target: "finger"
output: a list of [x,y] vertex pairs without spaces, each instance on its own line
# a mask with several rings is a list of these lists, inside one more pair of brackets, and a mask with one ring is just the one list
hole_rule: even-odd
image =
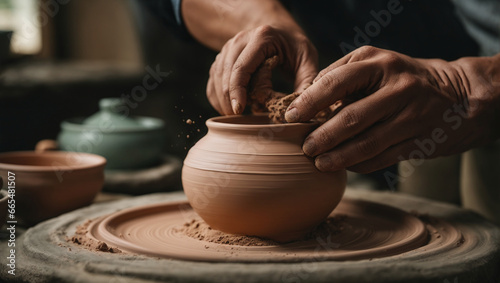
[[[407,160],[409,155],[411,156],[413,152],[419,152],[416,150],[416,146],[413,139],[409,139],[390,147],[381,153],[372,158],[362,162],[349,167],[347,168],[351,171],[364,174],[368,173],[388,167],[401,161]],[[415,166],[418,166],[423,161],[419,160],[414,161]]]
[[301,60],[300,58],[300,63],[298,68],[296,72],[295,81],[295,92],[301,92],[311,85],[313,80],[318,72],[318,59],[316,54],[311,54],[310,52],[303,54]]
[[346,64],[350,63],[355,62],[369,58],[380,52],[381,50],[375,47],[369,46],[363,46],[349,53],[335,62],[330,65],[326,68],[320,71],[316,78],[314,79],[314,83],[318,81],[322,77],[334,69]]
[[376,65],[371,62],[355,62],[355,63],[344,65],[333,70],[324,76],[318,81],[305,90],[298,98],[294,100],[288,108],[284,116],[289,123],[303,121],[307,121],[314,117],[320,111],[325,109],[331,105],[336,101],[340,100],[353,93],[370,88],[375,83],[380,81],[380,72]]
[[232,111],[229,98],[228,96],[224,96],[223,92],[222,77],[224,66],[223,66],[226,54],[226,53],[221,51],[216,57],[216,59],[213,65],[214,67],[214,73],[213,78],[214,86],[217,96],[216,94],[223,115],[228,115],[232,114]]
[[231,109],[234,114],[240,114],[242,113],[246,103],[246,96],[241,97],[237,97],[229,93],[230,86],[230,79],[234,64],[238,58],[245,46],[241,44],[234,44],[227,48],[227,54],[224,59],[222,77],[222,92],[225,97],[229,97],[229,101],[231,102]]
[[322,171],[335,171],[343,168],[347,168],[363,162],[373,158],[385,151],[391,146],[398,144],[412,137],[413,131],[408,127],[395,121],[386,121],[375,125],[363,133],[349,140],[332,150],[318,156],[315,163],[318,169]]
[[319,72],[315,78],[314,77],[313,83],[315,83],[319,80],[325,75],[335,69],[348,63],[350,59],[352,56],[352,52],[348,54],[334,62],[324,69]]
[[220,106],[219,101],[216,94],[212,76],[209,76],[209,79],[207,83],[207,87],[206,89],[207,93],[207,97],[209,101],[213,108],[217,111],[222,115],[222,110]]
[[275,52],[266,52],[267,48],[263,48],[261,44],[257,44],[248,44],[241,53],[235,63],[232,70],[230,77],[229,90],[229,94],[231,99],[235,99],[241,103],[243,98],[246,98],[247,94],[247,87],[249,82],[252,75],[257,69],[265,60],[267,58],[276,55]]
[[345,106],[333,117],[311,133],[306,139],[303,146],[304,153],[309,156],[315,156],[330,150],[360,133],[363,132],[376,123],[380,121],[384,121],[388,117],[399,111],[394,101],[391,101],[390,95],[388,95],[388,88],[382,88],[371,95]]

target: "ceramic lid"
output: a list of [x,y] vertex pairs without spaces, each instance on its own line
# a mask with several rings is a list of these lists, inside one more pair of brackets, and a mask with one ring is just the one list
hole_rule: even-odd
[[104,98],[100,100],[99,105],[100,111],[85,119],[82,123],[85,125],[98,127],[104,125],[112,125],[118,129],[131,128],[138,128],[143,127],[142,123],[137,119],[128,115],[130,110],[123,99],[117,98]]

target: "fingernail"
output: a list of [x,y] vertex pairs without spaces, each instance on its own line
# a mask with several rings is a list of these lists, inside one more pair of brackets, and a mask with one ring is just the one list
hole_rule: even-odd
[[299,114],[297,109],[295,108],[291,108],[289,107],[286,112],[285,115],[285,117],[286,121],[290,123],[297,122],[299,121]]
[[303,148],[302,148],[304,153],[309,156],[314,156],[316,151],[316,144],[312,138],[310,137],[309,137],[304,141]]
[[332,171],[333,169],[333,163],[330,157],[326,155],[323,155],[316,158],[315,162],[315,166],[321,171]]
[[234,114],[240,114],[241,112],[241,105],[236,99],[232,99],[231,103],[232,105],[232,107]]

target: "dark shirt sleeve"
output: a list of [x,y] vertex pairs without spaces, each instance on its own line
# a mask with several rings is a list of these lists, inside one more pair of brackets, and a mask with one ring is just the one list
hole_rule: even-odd
[[175,33],[183,38],[188,39],[192,39],[184,24],[182,17],[181,10],[181,6],[182,0],[140,0],[138,2],[148,8],[148,9],[152,14],[157,16],[161,21]]
[[457,8],[457,12],[469,34],[474,38],[479,45],[480,49],[480,55],[485,56],[491,56],[500,53],[500,1],[496,0],[453,0]]

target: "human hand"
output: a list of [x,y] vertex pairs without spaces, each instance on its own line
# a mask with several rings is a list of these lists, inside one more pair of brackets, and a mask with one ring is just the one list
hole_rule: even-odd
[[252,75],[267,58],[277,55],[284,71],[290,74],[295,78],[294,87],[296,91],[301,91],[309,85],[317,74],[317,51],[308,38],[300,31],[274,27],[265,25],[256,28],[239,32],[225,44],[212,65],[210,71],[210,75],[207,85],[207,96],[212,106],[221,114],[226,115],[242,113],[247,101],[247,87]]
[[340,100],[348,99],[355,94],[362,94],[361,98],[343,107],[338,113],[308,136],[303,146],[305,154],[316,157],[315,164],[320,171],[334,171],[343,168],[362,173],[366,173],[380,169],[406,159],[422,159],[458,153],[494,140],[499,137],[500,111],[500,55],[493,57],[464,58],[451,62],[440,60],[415,59],[398,53],[366,46],[352,52],[329,66],[318,74],[313,85],[308,88],[289,106],[285,116],[288,122],[306,121],[312,118],[316,113]]

